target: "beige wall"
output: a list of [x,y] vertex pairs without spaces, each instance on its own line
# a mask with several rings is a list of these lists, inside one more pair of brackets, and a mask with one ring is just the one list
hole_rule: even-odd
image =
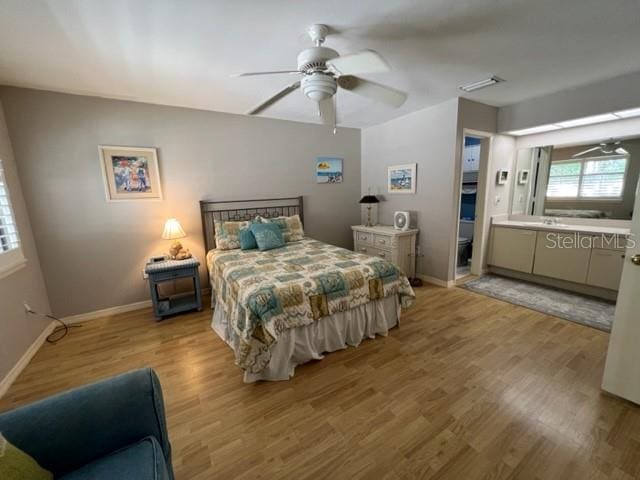
[[[325,126],[121,101],[5,87],[0,92],[38,247],[53,312],[64,316],[140,301],[148,298],[147,285],[140,274],[146,257],[166,251],[169,242],[159,239],[165,219],[170,216],[176,216],[189,236],[182,242],[202,260],[204,256],[198,200],[207,197],[218,199],[248,199],[303,195],[305,203],[305,229],[310,236],[341,246],[352,247],[350,225],[359,222],[360,168],[360,130],[339,128],[336,136]],[[106,203],[97,150],[100,144],[158,147],[164,200],[159,202]],[[343,184],[317,185],[314,177],[315,157],[321,155],[344,157],[344,180]]]
[[23,301],[27,302],[34,310],[49,313],[49,303],[27,212],[17,172],[11,145],[5,123],[2,105],[0,102],[0,153],[17,223],[24,255],[27,261],[24,267],[0,280],[0,381],[5,377],[50,322],[40,317],[28,315],[24,310]]

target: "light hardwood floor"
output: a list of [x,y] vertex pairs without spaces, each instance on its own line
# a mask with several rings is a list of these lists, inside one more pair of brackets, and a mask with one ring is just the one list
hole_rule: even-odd
[[330,354],[324,360],[299,367],[292,381],[245,385],[228,347],[209,329],[210,312],[193,313],[155,324],[149,309],[88,322],[57,345],[44,345],[0,403],[1,410],[132,368],[150,366],[157,370],[164,390],[175,470],[178,479],[279,478],[385,479],[418,478],[628,479],[640,477],[640,407],[601,393],[600,384],[608,338],[605,333],[459,289],[446,289],[429,286],[417,289],[418,304],[406,313],[399,328],[393,329],[388,337],[364,342],[360,347]]

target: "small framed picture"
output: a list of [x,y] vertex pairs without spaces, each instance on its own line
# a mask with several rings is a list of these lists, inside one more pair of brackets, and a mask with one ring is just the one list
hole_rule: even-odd
[[509,175],[509,171],[507,170],[499,170],[497,173],[497,184],[499,185],[503,185],[507,183]]
[[342,183],[343,179],[343,158],[325,157],[317,157],[316,162],[316,183]]
[[416,194],[416,170],[417,164],[413,163],[411,164],[388,166],[388,193],[401,194]]
[[527,183],[529,179],[529,172],[531,172],[527,169],[524,169],[519,171],[518,176],[518,184],[523,185]]
[[99,146],[101,168],[105,185],[105,192],[107,201],[152,200],[162,200],[162,195],[157,156],[157,150],[153,148],[117,146]]

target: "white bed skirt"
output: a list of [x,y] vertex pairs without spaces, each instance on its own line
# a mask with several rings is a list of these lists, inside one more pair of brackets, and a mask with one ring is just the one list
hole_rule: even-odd
[[[397,294],[382,299],[373,301],[346,311],[322,318],[312,324],[287,330],[281,334],[271,352],[271,359],[269,365],[259,373],[244,372],[244,383],[250,383],[260,380],[288,380],[293,377],[296,366],[312,360],[319,360],[323,358],[323,353],[336,351],[352,346],[357,347],[363,339],[374,338],[376,334],[386,336],[389,329],[398,324],[401,312],[400,303]],[[216,305],[213,316],[212,329],[235,351],[237,344],[237,338],[233,329],[230,325],[223,309]]]

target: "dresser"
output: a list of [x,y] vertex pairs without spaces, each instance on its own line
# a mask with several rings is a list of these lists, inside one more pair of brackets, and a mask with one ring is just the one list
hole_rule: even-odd
[[377,226],[369,227],[361,225],[352,226],[354,238],[354,250],[358,252],[386,259],[398,266],[410,278],[415,276],[416,238],[418,233],[418,229],[410,229],[405,231],[397,230],[392,226]]

